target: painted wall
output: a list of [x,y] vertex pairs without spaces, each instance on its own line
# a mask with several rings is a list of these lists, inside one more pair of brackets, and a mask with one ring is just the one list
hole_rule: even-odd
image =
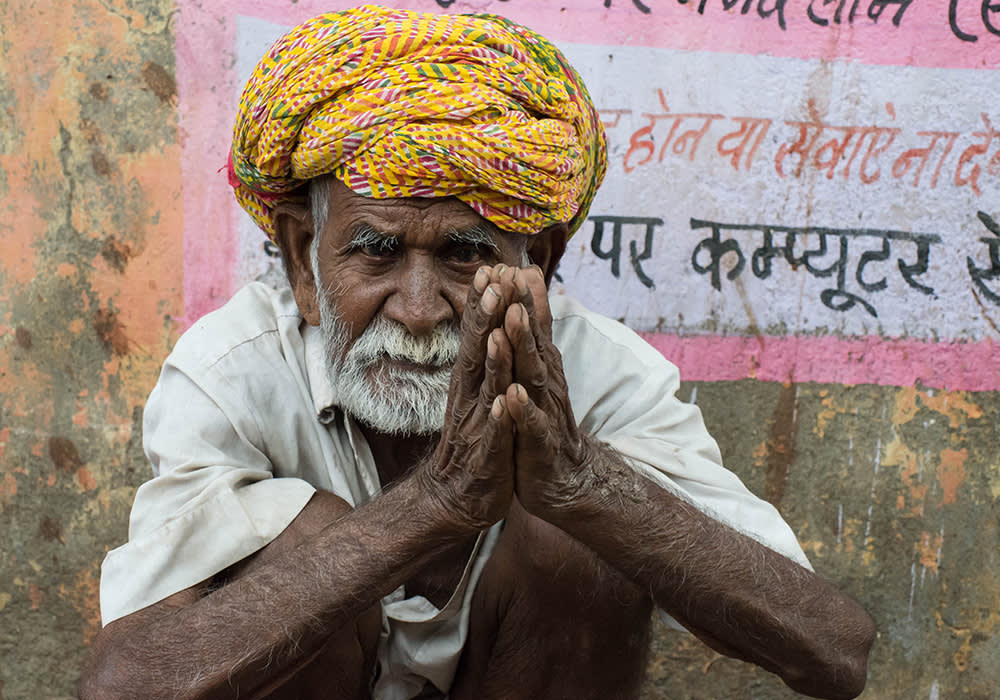
[[[1000,380],[1000,117],[995,69],[1000,61],[1000,10],[985,0],[573,0],[398,0],[397,6],[443,12],[493,11],[523,22],[555,39],[584,75],[605,121],[611,151],[608,180],[560,268],[563,290],[638,329],[683,370],[682,398],[700,405],[730,467],[788,518],[818,570],[867,605],[880,627],[865,698],[993,698],[1000,678],[1000,566],[998,539]],[[0,699],[67,697],[98,623],[96,588],[103,553],[125,539],[129,501],[148,472],[140,448],[141,408],[164,356],[187,324],[224,301],[241,283],[274,269],[273,253],[231,199],[222,173],[238,91],[257,57],[284,28],[321,11],[352,4],[309,0],[74,0],[0,5],[0,230],[0,629]],[[650,698],[786,698],[794,695],[766,673],[716,655],[689,637],[658,628],[645,694]]]

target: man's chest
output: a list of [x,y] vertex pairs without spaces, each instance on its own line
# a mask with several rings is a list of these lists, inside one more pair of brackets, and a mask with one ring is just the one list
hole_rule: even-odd
[[437,608],[442,609],[446,606],[460,583],[464,572],[475,547],[476,540],[474,537],[458,544],[430,561],[414,576],[404,584],[405,597],[422,596]]

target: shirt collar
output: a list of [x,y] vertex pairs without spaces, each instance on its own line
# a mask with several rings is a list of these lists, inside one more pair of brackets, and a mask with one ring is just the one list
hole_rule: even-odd
[[318,420],[325,425],[329,423],[334,419],[338,401],[336,389],[329,377],[322,333],[318,326],[312,326],[303,320],[304,327],[302,334],[305,351],[305,363],[313,404]]

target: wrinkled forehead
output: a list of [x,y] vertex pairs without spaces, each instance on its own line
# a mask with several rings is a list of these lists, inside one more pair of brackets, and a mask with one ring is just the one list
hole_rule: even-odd
[[330,184],[328,230],[336,231],[340,238],[349,238],[361,230],[378,232],[386,236],[400,237],[412,242],[424,241],[428,243],[457,235],[465,238],[487,240],[498,249],[521,249],[525,246],[528,236],[504,231],[483,217],[468,205],[454,197],[411,197],[378,199],[357,194],[337,180]]

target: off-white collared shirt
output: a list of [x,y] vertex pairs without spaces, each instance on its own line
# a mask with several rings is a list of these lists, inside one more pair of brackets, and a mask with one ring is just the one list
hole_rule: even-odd
[[[337,409],[337,397],[328,378],[319,330],[305,323],[288,288],[253,283],[243,288],[222,308],[202,318],[184,334],[169,357],[145,408],[143,444],[155,476],[138,489],[130,518],[128,543],[110,552],[103,563],[100,594],[103,623],[120,618],[211,577],[268,544],[295,518],[316,489],[331,491],[356,507],[381,493],[378,472],[368,444],[356,423]],[[591,312],[566,296],[552,295],[553,339],[562,355],[573,412],[582,429],[620,451],[634,467],[708,513],[805,566],[810,566],[790,529],[773,507],[750,493],[735,475],[723,468],[717,445],[706,431],[698,409],[674,397],[679,384],[678,370],[625,326]],[[401,590],[383,600],[384,621],[376,699],[402,700],[418,693],[425,677],[447,692],[467,633],[469,599],[498,533],[496,527],[482,536],[453,597],[440,611],[422,597],[406,598]]]

